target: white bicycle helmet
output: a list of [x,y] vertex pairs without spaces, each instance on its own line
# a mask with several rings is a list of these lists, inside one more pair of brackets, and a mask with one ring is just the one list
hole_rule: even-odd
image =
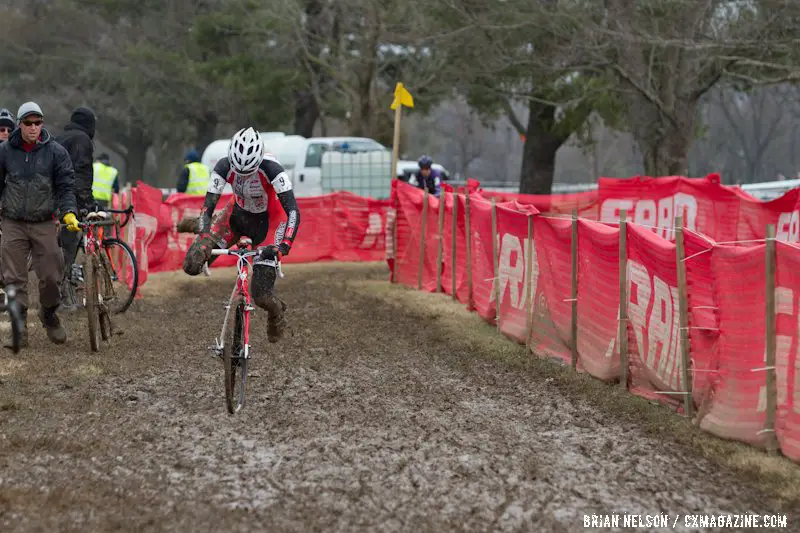
[[247,127],[240,130],[232,137],[228,153],[230,164],[235,171],[242,174],[246,174],[251,173],[257,169],[263,158],[264,146],[259,133],[253,127]]

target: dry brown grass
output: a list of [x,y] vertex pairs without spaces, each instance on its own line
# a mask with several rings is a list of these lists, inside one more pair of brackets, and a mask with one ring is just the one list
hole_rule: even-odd
[[585,401],[602,409],[615,421],[638,423],[649,435],[676,443],[739,475],[743,480],[771,493],[785,504],[800,503],[800,466],[783,456],[769,456],[764,452],[742,443],[720,439],[694,426],[685,418],[666,407],[633,395],[615,385],[606,384],[584,373],[577,373],[556,361],[529,355],[524,347],[498,333],[497,329],[447,295],[423,292],[407,287],[376,281],[351,282],[350,286],[364,293],[379,297],[391,305],[420,314],[421,321],[435,315],[437,323],[447,333],[442,342],[459,342],[475,349],[460,351],[456,364],[467,365],[474,363],[473,357],[488,357],[502,362],[519,371],[534,374],[540,379],[549,380],[560,390],[577,400]]

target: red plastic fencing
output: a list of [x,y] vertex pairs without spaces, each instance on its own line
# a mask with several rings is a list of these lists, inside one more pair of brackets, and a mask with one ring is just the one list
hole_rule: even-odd
[[[608,382],[620,381],[623,369],[627,369],[627,388],[634,394],[660,401],[683,412],[685,395],[689,395],[695,423],[708,432],[763,448],[778,446],[789,458],[800,462],[800,380],[797,373],[797,352],[800,347],[800,247],[777,242],[775,268],[775,317],[776,345],[774,370],[765,363],[766,339],[765,226],[784,220],[784,241],[795,235],[790,194],[772,202],[759,202],[713,183],[713,178],[695,181],[671,177],[670,188],[624,204],[626,185],[599,193],[599,212],[614,213],[616,223],[539,212],[535,203],[517,199],[496,203],[494,223],[491,202],[479,191],[464,195],[444,192],[444,224],[439,225],[440,200],[402,182],[394,185],[393,201],[396,211],[396,246],[389,248],[391,273],[397,282],[435,292],[440,271],[442,292],[453,295],[452,272],[456,278],[456,297],[493,325],[498,321],[496,294],[499,294],[499,331],[529,347],[533,353],[571,363],[576,352],[576,369]],[[684,380],[680,299],[674,217],[682,212],[687,218],[683,260],[686,276],[688,356],[687,384]],[[626,366],[620,348],[620,240],[619,209],[631,210],[625,234],[627,319],[623,329],[627,337]],[[576,296],[573,300],[572,233],[576,231]],[[767,420],[767,397],[775,399],[775,427]],[[708,229],[717,235],[713,240],[688,227]],[[573,340],[573,304],[577,304],[577,334]],[[774,371],[774,387],[766,378]],[[720,193],[717,204],[709,198]],[[495,201],[512,197],[497,195]]]
[[669,177],[654,178],[638,176],[626,179],[599,178],[597,190],[573,194],[547,195],[530,195],[484,191],[479,191],[481,197],[498,201],[516,201],[536,207],[539,211],[554,214],[570,214],[576,209],[580,218],[605,222],[617,223],[621,209],[627,209],[629,221],[651,229],[668,240],[674,241],[674,218],[683,214],[688,229],[699,232],[718,242],[729,242],[763,238],[766,224],[776,224],[777,240],[788,242],[800,242],[800,189],[792,189],[777,199],[767,202],[755,198],[738,188],[722,185],[718,174],[711,174],[703,178]]
[[[390,200],[375,200],[344,192],[340,192],[317,197],[297,199],[301,215],[301,223],[292,251],[283,261],[288,264],[325,261],[382,261],[386,255],[387,218],[390,210]],[[185,254],[196,235],[177,232],[175,225],[183,216],[198,216],[205,197],[173,194],[164,201],[160,190],[141,182],[128,193],[131,199],[115,197],[115,205],[132,201],[135,211],[135,218],[125,229],[125,239],[132,247],[139,263],[141,286],[145,281],[149,272],[181,270]],[[281,205],[270,205],[270,231],[265,242],[270,242],[278,225],[286,219]],[[219,256],[212,267],[234,266],[235,257]],[[230,200],[231,195],[224,195],[217,204],[218,211]]]

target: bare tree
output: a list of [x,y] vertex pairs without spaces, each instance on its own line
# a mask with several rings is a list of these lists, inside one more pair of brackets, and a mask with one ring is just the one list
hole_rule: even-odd
[[[631,0],[607,0],[593,5],[578,1],[577,10],[564,11],[582,28],[572,43],[574,54],[583,58],[589,70],[603,70],[614,74],[628,110],[628,125],[642,152],[646,172],[652,175],[682,175],[688,173],[688,155],[695,131],[697,105],[701,97],[723,78],[734,76],[756,82],[770,78],[768,73],[785,68],[774,60],[794,37],[775,30],[774,20],[796,12],[798,3],[778,0],[767,2],[732,2],[725,0],[657,0],[650,2]],[[593,10],[594,16],[585,15]]]

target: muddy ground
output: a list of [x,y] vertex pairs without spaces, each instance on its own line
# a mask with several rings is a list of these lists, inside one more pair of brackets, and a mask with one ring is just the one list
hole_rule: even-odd
[[[222,318],[222,304],[234,280],[230,270],[214,270],[212,278],[168,274],[151,276],[144,288],[145,299],[123,317],[122,333],[98,355],[89,353],[83,313],[66,317],[70,335],[67,346],[52,346],[35,320],[31,328],[31,348],[21,354],[0,354],[0,532],[208,531],[583,531],[583,515],[592,512],[668,513],[789,512],[789,531],[800,517],[791,503],[777,508],[771,495],[749,483],[745,477],[642,430],[634,419],[622,422],[586,399],[562,392],[550,378],[516,370],[475,340],[475,332],[496,335],[476,318],[438,296],[449,311],[399,305],[404,288],[385,288],[385,265],[288,266],[278,289],[289,305],[294,334],[275,346],[266,342],[264,312],[254,316],[254,358],[247,406],[236,416],[228,415],[224,408],[221,364],[205,352]],[[521,354],[522,349],[503,339],[491,340],[506,354]],[[468,334],[457,334],[445,321],[460,320]]]

